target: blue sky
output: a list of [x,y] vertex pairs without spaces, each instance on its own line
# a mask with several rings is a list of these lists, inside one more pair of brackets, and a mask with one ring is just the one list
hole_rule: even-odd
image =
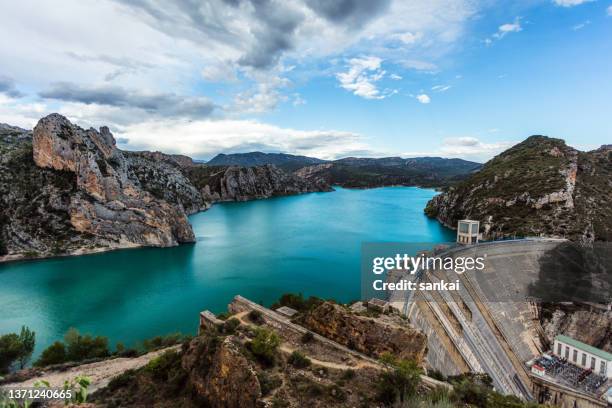
[[484,161],[530,135],[543,134],[565,139],[569,144],[586,151],[612,141],[609,114],[612,107],[612,1],[554,0],[508,2],[460,0],[401,1],[397,0],[282,1],[226,0],[160,2],[153,0],[42,3],[28,0],[0,4],[5,23],[0,28],[0,36],[7,40],[0,44],[0,121],[31,128],[41,116],[58,110],[83,127],[109,125],[122,148],[160,150],[207,159],[219,152],[280,151],[329,158],[348,156],[433,155]]

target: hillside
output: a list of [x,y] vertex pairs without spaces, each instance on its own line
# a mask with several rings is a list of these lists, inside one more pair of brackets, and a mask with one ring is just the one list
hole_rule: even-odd
[[293,171],[305,166],[322,163],[326,162],[320,159],[311,157],[281,153],[248,152],[250,153],[219,154],[206,163],[211,166],[240,166],[247,167],[260,166],[270,164],[274,165],[286,171]]
[[586,242],[612,240],[612,147],[608,145],[589,152],[581,152],[565,144],[563,140],[540,136],[532,136],[502,153],[485,164],[482,169],[462,182],[448,189],[442,194],[433,198],[426,207],[425,213],[454,228],[458,219],[467,218],[480,220],[484,238],[491,239],[513,236],[528,236],[541,235],[563,237]]
[[354,188],[364,188],[394,185],[401,185],[431,187],[439,187],[449,185],[466,177],[481,168],[481,164],[460,159],[449,159],[434,157],[402,158],[398,157],[378,158],[356,158],[350,157],[327,163],[307,167],[297,170],[296,174],[310,180],[324,181],[332,185],[337,185]]

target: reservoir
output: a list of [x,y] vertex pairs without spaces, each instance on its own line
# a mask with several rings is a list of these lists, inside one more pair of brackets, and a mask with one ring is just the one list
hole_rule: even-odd
[[216,313],[224,311],[234,295],[239,294],[268,306],[285,292],[296,292],[347,302],[360,297],[360,247],[362,242],[445,242],[454,240],[455,233],[423,215],[423,208],[436,191],[412,187],[388,187],[366,190],[337,189],[330,193],[317,193],[237,203],[216,204],[209,210],[189,217],[197,238],[197,243],[171,248],[148,248],[117,251],[85,256],[0,264],[0,334],[19,331],[22,324],[36,331],[36,356],[53,341],[61,339],[68,328],[74,327],[85,333],[108,336],[113,347],[118,340],[129,346],[145,338],[179,331],[192,334],[196,333],[199,311],[208,309]]

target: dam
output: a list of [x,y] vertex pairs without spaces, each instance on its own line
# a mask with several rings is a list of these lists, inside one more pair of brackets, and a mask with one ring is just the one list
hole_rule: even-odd
[[447,291],[393,292],[389,298],[392,305],[406,314],[412,324],[428,335],[428,352],[426,360],[429,367],[449,375],[456,375],[468,372],[485,372],[489,374],[497,391],[529,400],[533,399],[531,382],[525,363],[539,355],[549,347],[539,323],[538,308],[529,290],[540,278],[541,258],[566,241],[559,239],[534,238],[528,239],[481,243],[474,245],[453,247],[435,255],[449,257],[484,257],[486,266],[483,270],[457,275],[453,271],[435,270],[415,275],[418,282],[454,281],[458,277],[461,283],[458,291]]

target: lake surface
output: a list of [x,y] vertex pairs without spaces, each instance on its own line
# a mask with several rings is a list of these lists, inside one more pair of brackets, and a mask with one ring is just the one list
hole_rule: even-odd
[[208,211],[190,217],[197,239],[197,244],[162,249],[150,248],[117,251],[85,256],[6,264],[0,264],[0,333],[17,332],[24,324],[36,331],[37,343],[36,354],[54,341],[61,339],[69,327],[77,327],[81,332],[108,336],[112,342],[121,341],[128,345],[152,336],[174,332],[196,333],[199,311],[206,309],[216,312],[224,311],[235,294],[269,305],[285,292],[298,292],[346,302],[360,297],[360,247],[362,242],[444,242],[454,240],[454,233],[422,214],[426,202],[437,193],[432,190],[402,187],[390,187],[366,190],[338,189],[331,193],[317,193],[239,203],[216,204]]

